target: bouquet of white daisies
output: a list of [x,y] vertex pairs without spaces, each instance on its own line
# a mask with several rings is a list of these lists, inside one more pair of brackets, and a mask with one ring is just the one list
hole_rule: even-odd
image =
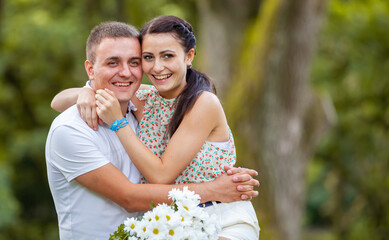
[[217,222],[216,215],[209,216],[202,208],[198,207],[200,196],[184,187],[182,191],[178,189],[173,189],[169,192],[169,196],[173,201],[171,205],[161,204],[153,208],[144,214],[142,218],[138,219],[134,218],[129,218],[121,224],[116,232],[110,236],[110,240],[123,240],[164,239],[181,240],[201,239],[218,240],[217,234],[220,232],[220,227]]

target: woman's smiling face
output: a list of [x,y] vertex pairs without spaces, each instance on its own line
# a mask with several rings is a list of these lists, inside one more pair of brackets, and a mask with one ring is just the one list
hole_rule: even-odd
[[146,34],[142,40],[142,65],[143,71],[152,84],[155,86],[161,96],[168,99],[174,98],[178,96],[184,88],[186,84],[186,78],[187,66],[191,65],[194,55],[194,48],[185,53],[184,46],[170,33],[158,33],[156,34]]

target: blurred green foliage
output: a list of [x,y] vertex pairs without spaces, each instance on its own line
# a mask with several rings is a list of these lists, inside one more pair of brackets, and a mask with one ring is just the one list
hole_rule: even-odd
[[337,114],[337,124],[323,141],[317,151],[316,158],[311,167],[310,189],[307,207],[308,223],[313,224],[333,224],[336,235],[341,239],[387,239],[389,232],[389,150],[386,146],[389,140],[389,2],[385,0],[356,0],[352,1],[338,0],[330,1],[328,20],[321,34],[317,57],[315,59],[312,77],[313,83],[321,94],[329,94],[332,98]]
[[[92,27],[102,21],[113,20],[125,21],[139,27],[146,21],[159,14],[172,14],[187,18],[196,27],[196,10],[193,1],[155,0],[144,1],[138,0],[87,0],[83,1],[69,0],[58,1],[40,0],[0,0],[0,239],[58,239],[57,218],[47,182],[44,148],[47,133],[51,122],[57,114],[49,108],[52,97],[62,89],[83,85],[86,79],[84,67],[85,51],[85,41]],[[385,239],[389,234],[389,177],[389,149],[385,146],[389,141],[389,4],[387,0],[330,0],[328,12],[328,19],[321,33],[317,56],[313,64],[312,83],[320,94],[331,96],[337,115],[337,124],[323,140],[309,169],[309,189],[307,202],[306,227],[333,228],[333,235],[316,239]]]

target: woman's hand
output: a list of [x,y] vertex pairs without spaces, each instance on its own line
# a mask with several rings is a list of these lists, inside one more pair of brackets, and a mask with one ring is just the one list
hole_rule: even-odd
[[89,88],[82,88],[78,96],[76,104],[81,117],[88,125],[91,129],[97,130],[98,126],[98,124],[102,123],[98,116],[96,112],[96,106],[95,93],[93,89]]
[[119,102],[115,96],[113,92],[107,89],[103,90],[100,89],[96,91],[96,93],[95,97],[97,106],[96,111],[97,113],[100,118],[101,119],[110,126],[111,126],[114,121],[117,120],[121,119],[123,116]]

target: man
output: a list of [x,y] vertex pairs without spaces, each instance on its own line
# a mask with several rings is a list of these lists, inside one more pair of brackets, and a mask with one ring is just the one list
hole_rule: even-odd
[[[46,158],[49,184],[53,197],[58,217],[61,239],[107,239],[127,217],[136,216],[138,211],[144,211],[149,209],[151,201],[158,203],[167,201],[168,191],[175,187],[180,188],[185,185],[175,185],[139,184],[140,174],[129,158],[115,133],[109,129],[107,125],[100,126],[97,131],[92,130],[80,117],[76,106],[72,106],[57,117],[53,122],[49,132],[46,144]],[[142,76],[141,63],[141,50],[136,29],[124,23],[110,22],[101,24],[93,29],[87,41],[87,59],[85,63],[86,70],[94,90],[107,88],[114,92],[118,98],[121,105],[123,114],[127,119],[131,126],[136,132],[137,122],[131,111],[133,107],[130,100],[140,85]],[[189,188],[199,194],[202,202],[216,200],[228,202],[241,199],[241,193],[235,190],[240,188],[247,197],[257,196],[257,192],[252,190],[254,186],[259,186],[258,182],[245,173],[240,173],[232,176],[224,175],[212,182],[200,184],[188,184]],[[239,172],[239,169],[232,169],[233,172]],[[231,179],[235,179],[237,183],[233,183]],[[254,171],[248,173],[255,175]]]

